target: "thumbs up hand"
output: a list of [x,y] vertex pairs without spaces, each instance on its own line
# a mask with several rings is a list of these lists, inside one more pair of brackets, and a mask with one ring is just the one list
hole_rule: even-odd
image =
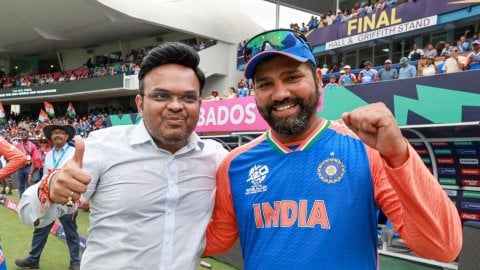
[[87,186],[90,182],[91,179],[89,173],[83,169],[83,157],[85,150],[85,145],[82,137],[78,136],[74,136],[75,146],[75,153],[71,160],[67,161],[60,171],[51,176],[49,184],[49,188],[50,200],[55,203],[66,204],[72,201],[77,201],[82,193],[86,192]]

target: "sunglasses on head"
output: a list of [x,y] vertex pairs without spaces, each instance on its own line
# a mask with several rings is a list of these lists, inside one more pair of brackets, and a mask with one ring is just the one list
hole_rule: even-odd
[[256,55],[264,51],[274,50],[279,51],[283,51],[295,47],[299,41],[300,42],[308,46],[311,51],[312,49],[304,35],[298,31],[287,29],[277,29],[266,32],[264,32],[251,38],[245,45],[243,54],[245,62],[247,62]]

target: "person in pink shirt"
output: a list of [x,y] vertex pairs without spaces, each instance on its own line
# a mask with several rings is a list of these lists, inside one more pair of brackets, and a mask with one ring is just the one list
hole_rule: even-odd
[[28,176],[28,181],[29,185],[37,183],[37,182],[43,178],[43,167],[46,155],[50,150],[49,144],[47,139],[43,138],[39,140],[38,141],[39,148],[34,152],[32,159],[32,163],[30,168],[30,172]]
[[37,148],[35,144],[29,141],[29,135],[26,130],[22,130],[18,133],[21,137],[21,141],[16,144],[16,147],[25,155],[27,159],[24,165],[17,170],[18,182],[18,189],[20,198],[25,190],[28,186],[28,181],[30,169],[32,163],[32,159],[33,155],[37,150]]

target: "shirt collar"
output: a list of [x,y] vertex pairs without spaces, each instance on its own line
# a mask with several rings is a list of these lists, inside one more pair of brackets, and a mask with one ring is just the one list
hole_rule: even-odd
[[51,145],[53,146],[52,149],[53,151],[58,152],[64,151],[67,147],[69,147],[68,141],[66,144],[65,142],[65,145],[58,151],[56,151],[55,146]]
[[[154,140],[148,132],[146,128],[143,119],[134,127],[132,134],[130,138],[130,145],[140,144],[144,143],[149,142],[153,145],[155,144]],[[204,143],[197,134],[194,132],[189,136],[187,145],[185,146],[177,152],[178,154],[186,152],[194,148],[196,151],[200,151],[204,148]]]

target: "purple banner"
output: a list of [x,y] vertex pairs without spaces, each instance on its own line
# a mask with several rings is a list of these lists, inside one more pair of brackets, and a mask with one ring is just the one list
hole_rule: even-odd
[[459,1],[447,0],[422,0],[418,1],[404,3],[393,8],[377,13],[369,14],[363,17],[359,17],[351,19],[343,23],[339,22],[333,24],[329,26],[317,29],[309,33],[307,37],[310,44],[314,47],[332,41],[363,33],[380,29],[436,15],[440,15],[445,13],[475,5],[471,3],[464,3]]

